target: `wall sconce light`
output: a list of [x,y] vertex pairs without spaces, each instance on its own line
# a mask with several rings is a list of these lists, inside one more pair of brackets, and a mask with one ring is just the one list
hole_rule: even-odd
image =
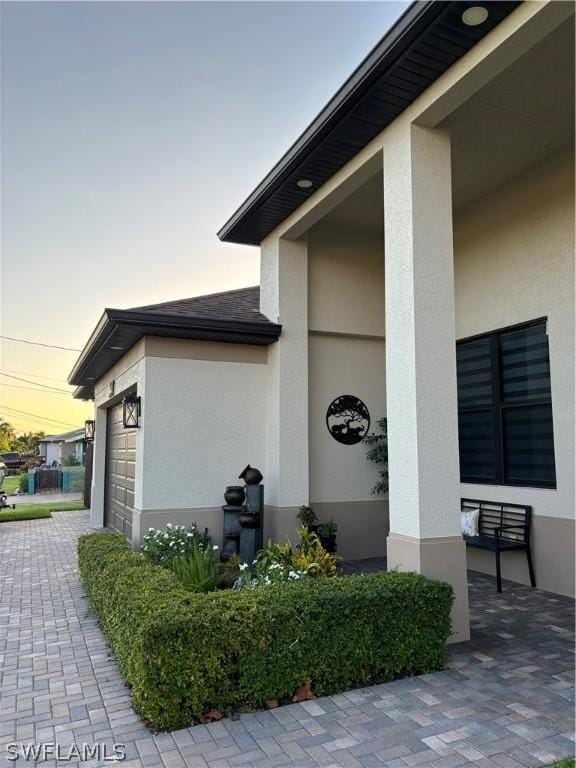
[[128,395],[123,400],[123,424],[124,428],[135,428],[139,427],[139,419],[141,412],[141,397],[133,395]]
[[91,442],[94,440],[95,428],[95,420],[86,420],[84,425],[85,427],[85,438],[86,442]]

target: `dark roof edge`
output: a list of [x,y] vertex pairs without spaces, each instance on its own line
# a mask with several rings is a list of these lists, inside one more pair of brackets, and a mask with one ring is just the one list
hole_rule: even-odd
[[[120,325],[143,331],[141,336],[161,330],[169,337],[169,330],[196,332],[206,341],[230,341],[231,336],[236,343],[270,344],[278,340],[282,326],[271,322],[228,320],[214,318],[186,317],[179,315],[165,315],[139,311],[111,309],[105,309],[103,316],[75,364],[68,378],[69,384],[83,387],[85,383],[82,379],[85,369],[106,344],[108,339]],[[121,358],[129,350],[124,350]]]
[[109,310],[105,309],[99,321],[79,355],[68,377],[68,382],[70,385],[79,384],[78,378],[81,374],[81,370],[89,363],[93,350],[98,349],[102,347],[105,339],[109,337],[113,331],[108,314]]
[[77,387],[72,393],[73,399],[80,400],[86,400],[86,401],[94,399],[94,388],[93,383],[91,386],[85,385],[81,385]]
[[290,175],[301,162],[306,152],[330,122],[340,120],[342,116],[350,110],[369,85],[370,77],[383,58],[390,55],[394,48],[411,29],[427,14],[432,13],[435,18],[447,4],[446,0],[415,0],[406,10],[364,59],[304,131],[216,234],[224,242],[239,224],[242,219],[254,209],[267,194],[271,187],[282,177]]

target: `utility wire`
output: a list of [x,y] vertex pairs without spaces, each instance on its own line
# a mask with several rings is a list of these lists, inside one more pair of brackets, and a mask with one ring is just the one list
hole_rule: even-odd
[[71,348],[57,345],[53,345],[39,342],[11,337],[0,335],[0,339],[21,343],[38,346],[42,347],[74,352],[81,352],[81,350],[76,348]]
[[67,390],[61,389],[50,385],[46,385],[23,378],[19,377],[0,371],[0,375],[12,379],[30,384],[48,390],[50,390],[66,394],[71,394],[71,392]]
[[[40,424],[47,425],[52,429],[69,430],[72,425],[65,422],[61,422],[32,414],[30,414],[31,418],[28,418],[27,412],[20,412],[25,415],[15,414],[15,413],[6,411],[5,413],[2,413],[3,418],[9,420],[13,418],[17,420],[23,419],[25,421],[31,421]],[[0,412],[3,407],[4,406],[0,406]]]
[[9,424],[17,431],[27,432],[25,431],[44,431],[48,430],[53,431],[53,426],[48,427],[44,424],[36,420],[22,419],[23,420],[11,418]]
[[5,369],[6,372],[14,374],[19,374],[27,376],[31,376],[32,378],[48,380],[60,383],[67,384],[66,380],[64,380],[57,378],[41,375],[26,371],[22,371],[13,369]]
[[16,414],[20,414],[25,416],[29,416],[34,418],[38,418],[44,421],[71,427],[75,429],[81,429],[78,425],[71,424],[63,421],[59,421],[48,418],[38,414],[35,414],[17,409],[2,405],[0,408],[6,411],[11,411]]
[[38,394],[63,395],[70,395],[70,393],[68,392],[53,391],[45,390],[47,391],[34,389],[33,387],[27,387],[19,385],[7,384],[0,382],[0,390],[6,388],[15,388],[21,390],[30,391],[34,392]]
[[17,425],[23,423],[28,424],[28,429],[41,430],[52,434],[73,431],[68,427],[56,424],[47,423],[40,419],[31,419],[27,417],[22,417],[3,414],[4,418],[8,418],[10,424],[17,429],[22,429],[22,427]]

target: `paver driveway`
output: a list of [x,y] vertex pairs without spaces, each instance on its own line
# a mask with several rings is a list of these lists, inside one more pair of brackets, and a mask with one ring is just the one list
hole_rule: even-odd
[[[573,601],[506,583],[504,595],[497,595],[492,578],[472,575],[473,641],[450,648],[448,669],[439,673],[377,686],[165,734],[152,735],[131,709],[129,693],[106,649],[105,641],[89,608],[77,576],[75,551],[77,535],[89,528],[87,512],[56,513],[51,520],[0,524],[0,634],[1,698],[0,765],[30,765],[7,760],[7,742],[37,743],[57,742],[66,749],[71,744],[126,743],[128,766],[184,766],[222,768],[229,766],[384,766],[399,768],[414,766],[500,768],[543,765],[574,752],[573,719]],[[105,762],[92,761],[83,765],[101,765]]]

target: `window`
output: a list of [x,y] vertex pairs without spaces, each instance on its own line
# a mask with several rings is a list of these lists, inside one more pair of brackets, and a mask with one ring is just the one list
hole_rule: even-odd
[[545,319],[533,323],[504,330],[462,341],[457,343],[457,368],[458,390],[460,469],[462,482],[545,487],[556,488],[548,339]]

